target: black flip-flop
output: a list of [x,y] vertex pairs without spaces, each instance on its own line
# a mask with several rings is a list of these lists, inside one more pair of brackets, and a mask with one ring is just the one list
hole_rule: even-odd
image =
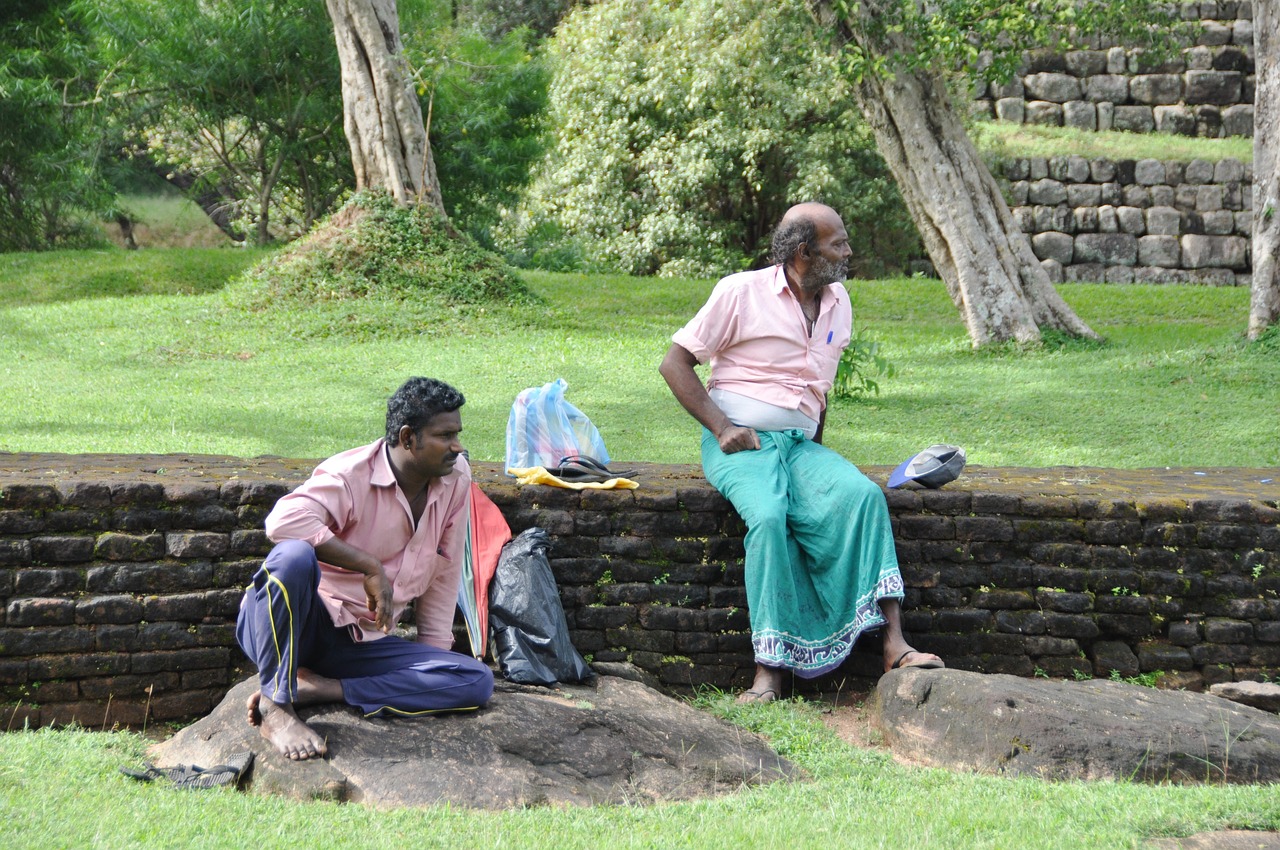
[[601,482],[616,478],[625,478],[635,473],[631,471],[612,471],[599,461],[591,457],[580,455],[569,455],[561,458],[558,466],[552,468],[547,471],[564,481],[571,482]]
[[253,763],[253,754],[250,750],[233,754],[227,759],[227,763],[207,768],[202,768],[196,765],[180,765],[176,767],[157,767],[150,763],[144,763],[144,769],[140,771],[122,767],[119,772],[135,780],[150,782],[162,777],[167,779],[177,788],[208,788],[229,785],[235,786]]

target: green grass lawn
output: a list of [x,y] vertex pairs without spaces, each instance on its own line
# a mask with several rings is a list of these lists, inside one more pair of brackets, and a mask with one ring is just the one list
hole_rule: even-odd
[[1273,829],[1280,827],[1280,798],[1270,786],[1154,786],[1120,782],[1051,782],[974,775],[896,765],[886,752],[846,747],[822,726],[813,707],[789,702],[738,709],[721,697],[709,706],[768,736],[777,749],[807,770],[809,780],[745,790],[716,799],[648,807],[542,808],[491,813],[446,808],[378,811],[359,806],[293,802],[220,790],[179,791],[160,785],[142,785],[118,775],[117,768],[141,763],[145,741],[135,734],[44,730],[0,735],[0,846],[27,848],[229,848],[275,844],[319,848],[409,847],[506,848],[560,850],[607,848],[787,848],[823,850],[834,848],[1133,848],[1150,836],[1183,836],[1216,828]]
[[[221,282],[263,254],[225,250],[206,252],[94,252],[0,257],[0,451],[202,452],[322,457],[380,434],[386,396],[409,374],[435,375],[456,383],[468,396],[465,439],[478,459],[501,459],[508,406],[518,390],[564,376],[570,398],[597,422],[615,459],[696,462],[695,426],[671,398],[655,369],[673,331],[700,306],[713,282],[527,274],[545,306],[425,313],[419,333],[395,334],[386,303],[319,303],[306,309],[248,314],[232,309]],[[806,782],[743,791],[715,800],[657,806],[472,813],[447,808],[392,812],[133,784],[114,771],[142,760],[145,741],[135,734],[59,730],[0,734],[0,847],[233,847],[276,842],[325,847],[390,846],[564,848],[1134,847],[1146,836],[1186,835],[1211,828],[1280,828],[1280,795],[1266,787],[1154,787],[1121,782],[1053,783],[965,775],[896,765],[884,752],[852,749],[836,741],[807,706],[785,703],[740,710],[713,699],[716,709],[769,735],[777,748],[810,771]],[[976,465],[1279,465],[1276,417],[1280,356],[1241,343],[1249,294],[1242,289],[1068,285],[1061,292],[1110,344],[974,353],[940,282],[900,279],[851,283],[858,321],[876,330],[898,371],[870,401],[835,403],[828,421],[828,442],[861,463],[892,464],[933,441],[965,445]]]
[[[569,382],[568,398],[596,422],[615,460],[696,463],[697,427],[672,398],[656,370],[671,335],[703,302],[713,282],[526,273],[526,280],[547,302],[534,308],[464,308],[447,315],[425,314],[413,334],[379,333],[380,315],[405,308],[378,302],[321,302],[302,310],[250,314],[230,308],[218,282],[263,254],[229,250],[0,255],[0,451],[181,452],[318,458],[367,441],[381,433],[386,398],[406,376],[439,376],[465,391],[464,440],[477,460],[502,460],[509,405],[520,390],[559,378]],[[828,416],[827,443],[862,465],[894,464],[932,442],[959,443],[975,465],[1200,466],[1280,466],[1280,356],[1242,343],[1249,293],[1241,288],[1063,285],[1061,293],[1110,343],[1101,347],[1071,345],[1028,352],[973,352],[941,282],[919,278],[850,282],[857,322],[874,330],[897,371],[870,400],[834,402]]]

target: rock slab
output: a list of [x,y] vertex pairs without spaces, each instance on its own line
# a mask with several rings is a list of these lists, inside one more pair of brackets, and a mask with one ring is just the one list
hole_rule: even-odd
[[1159,690],[1107,680],[1060,682],[950,670],[904,670],[887,673],[878,684],[872,714],[896,756],[937,767],[1053,779],[1103,779],[1183,783],[1267,783],[1280,781],[1280,717],[1207,694]]
[[410,807],[445,803],[469,808],[500,809],[550,804],[633,804],[693,798],[735,791],[745,786],[799,777],[800,769],[776,754],[760,737],[736,728],[642,684],[611,676],[598,676],[593,684],[544,688],[501,682],[486,709],[416,719],[366,718],[350,706],[335,704],[299,708],[299,715],[328,742],[326,759],[295,763],[279,755],[245,720],[245,701],[257,689],[255,678],[237,684],[211,714],[151,750],[150,756],[157,765],[218,764],[232,751],[251,749],[257,758],[245,785],[251,792],[296,798],[359,802],[380,807]]

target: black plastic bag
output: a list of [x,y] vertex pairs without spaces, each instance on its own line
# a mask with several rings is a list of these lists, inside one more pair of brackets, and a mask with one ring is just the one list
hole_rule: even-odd
[[545,530],[535,527],[524,531],[504,546],[490,587],[489,618],[493,630],[492,645],[503,676],[511,681],[524,684],[550,685],[558,682],[581,682],[595,675],[570,641],[566,619],[547,557],[548,536]]

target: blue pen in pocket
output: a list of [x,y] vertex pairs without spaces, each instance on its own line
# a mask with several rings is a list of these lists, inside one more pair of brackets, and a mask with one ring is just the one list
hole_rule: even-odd
[[829,331],[827,339],[827,344],[831,344],[833,340],[833,331]]

